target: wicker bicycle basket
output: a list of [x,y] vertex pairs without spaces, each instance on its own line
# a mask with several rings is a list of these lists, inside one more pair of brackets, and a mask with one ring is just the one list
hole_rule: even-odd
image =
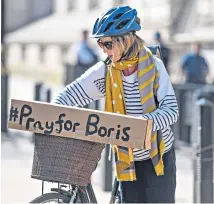
[[97,163],[101,156],[102,151],[105,145],[100,143],[91,142],[75,139],[66,138],[53,136],[49,136],[40,134],[35,134],[35,142],[34,153],[31,177],[37,179],[47,181],[63,183],[68,184],[75,184],[81,186],[86,186],[88,183],[92,174],[96,167]]

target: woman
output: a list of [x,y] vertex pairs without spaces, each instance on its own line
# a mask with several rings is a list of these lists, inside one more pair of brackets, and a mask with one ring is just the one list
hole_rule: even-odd
[[93,101],[101,98],[105,98],[105,110],[109,112],[113,112],[135,116],[153,120],[153,129],[151,141],[153,146],[150,151],[113,146],[116,162],[116,170],[117,178],[120,182],[121,195],[123,202],[128,203],[155,203],[159,202],[164,203],[171,203],[175,202],[176,173],[175,160],[175,155],[173,147],[174,138],[170,126],[177,121],[178,115],[178,108],[174,92],[165,68],[161,60],[152,56],[150,51],[143,45],[143,40],[135,34],[141,29],[139,18],[137,16],[137,11],[127,6],[124,6],[111,9],[97,19],[93,27],[92,37],[97,38],[98,44],[111,61],[107,68],[103,62],[98,63],[92,67],[72,83],[65,87],[63,91],[59,93],[54,100],[55,103],[74,106],[84,106]]

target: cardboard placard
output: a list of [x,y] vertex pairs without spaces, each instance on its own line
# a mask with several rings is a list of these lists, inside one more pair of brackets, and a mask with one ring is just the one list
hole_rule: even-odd
[[33,101],[26,101],[11,99],[11,106],[9,116],[8,127],[11,128],[45,134],[78,139],[108,144],[113,144],[128,147],[142,149],[151,149],[151,141],[152,121],[140,118],[112,113],[88,109],[60,105]]

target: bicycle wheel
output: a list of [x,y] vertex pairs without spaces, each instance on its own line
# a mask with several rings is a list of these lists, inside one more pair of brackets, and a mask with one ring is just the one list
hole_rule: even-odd
[[62,194],[56,193],[48,193],[44,194],[38,197],[31,201],[29,202],[32,203],[69,203],[70,201],[70,197],[68,197]]

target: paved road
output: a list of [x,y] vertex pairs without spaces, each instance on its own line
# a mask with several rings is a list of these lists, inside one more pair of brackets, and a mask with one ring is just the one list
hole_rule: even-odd
[[[2,135],[2,148],[1,155],[2,153],[1,170],[1,200],[2,204],[11,203],[26,203],[37,196],[41,194],[41,181],[36,180],[30,178],[33,154],[33,145],[30,140],[31,137],[31,133],[19,131],[10,130],[10,137]],[[177,160],[177,185],[176,198],[177,202],[191,203],[193,196],[193,177],[192,162],[191,155],[187,154],[183,149],[176,150]],[[32,81],[28,81],[22,78],[16,77],[12,77],[10,81],[9,91],[10,90],[9,98],[13,98],[31,100],[33,99],[33,89],[34,85]],[[107,193],[102,190],[102,160],[97,169],[94,173],[92,177],[92,181],[95,191],[96,196],[99,203],[108,203],[110,197],[110,193],[108,191]],[[56,184],[49,183],[45,185],[45,191],[48,191],[50,186],[56,186]]]

